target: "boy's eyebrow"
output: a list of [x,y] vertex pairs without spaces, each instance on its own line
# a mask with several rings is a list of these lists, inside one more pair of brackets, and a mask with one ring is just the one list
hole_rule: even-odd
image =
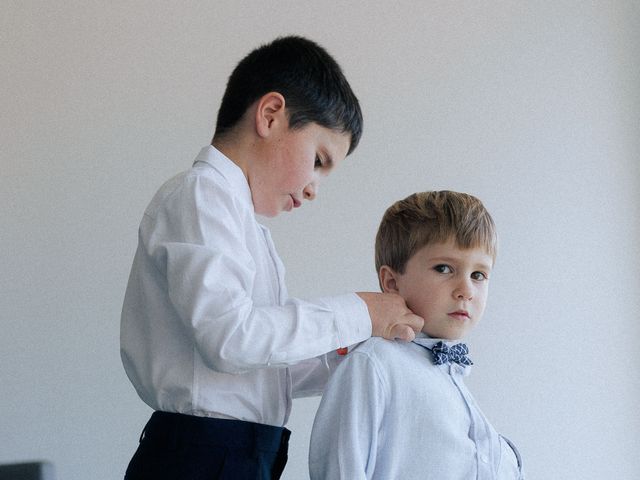
[[[430,257],[427,259],[431,262],[444,262],[455,263],[461,261],[455,257],[446,256],[442,256]],[[488,264],[483,262],[479,262],[477,263],[473,263],[474,267],[486,269],[491,269],[493,264]]]

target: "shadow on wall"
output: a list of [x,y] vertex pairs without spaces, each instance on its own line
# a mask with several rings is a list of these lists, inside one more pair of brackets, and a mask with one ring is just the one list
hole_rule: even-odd
[[0,480],[56,480],[55,471],[53,464],[47,461],[31,461],[33,462],[5,464],[0,464]]

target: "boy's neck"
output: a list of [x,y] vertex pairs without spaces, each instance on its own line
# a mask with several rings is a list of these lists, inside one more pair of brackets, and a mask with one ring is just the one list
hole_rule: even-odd
[[221,135],[214,135],[211,145],[216,148],[240,168],[248,180],[251,166],[259,156],[259,135],[257,134],[255,122],[255,114],[256,105],[254,104],[249,108],[235,126]]
[[436,340],[440,340],[448,344],[453,344],[461,342],[464,342],[464,338],[448,339],[437,337],[432,337],[429,335],[421,331],[421,332],[416,333],[416,338],[431,339]]
[[246,178],[248,178],[249,166],[253,153],[251,148],[245,148],[245,142],[240,141],[236,141],[236,139],[226,137],[221,139],[214,137],[211,145],[219,151],[240,168]]

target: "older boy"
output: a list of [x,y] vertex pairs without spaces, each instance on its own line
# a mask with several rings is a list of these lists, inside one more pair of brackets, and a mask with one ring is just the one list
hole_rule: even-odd
[[477,479],[515,480],[523,478],[518,454],[510,442],[496,432],[481,412],[463,381],[472,364],[466,346],[456,342],[467,334],[481,319],[486,303],[489,279],[496,255],[496,237],[493,220],[478,199],[466,194],[445,191],[417,193],[392,205],[384,215],[376,239],[376,266],[382,291],[400,294],[414,312],[424,318],[424,328],[412,343],[406,344],[370,339],[351,351],[332,376],[326,388],[313,426],[310,450],[310,474],[312,480],[407,479],[462,480]]
[[324,355],[374,335],[411,340],[423,321],[409,311],[399,295],[362,293],[305,301],[288,298],[282,265],[267,229],[256,221],[255,215],[275,216],[315,198],[319,183],[358,145],[363,122],[358,102],[335,60],[317,44],[299,37],[283,37],[253,51],[239,63],[230,77],[221,105],[212,145],[201,150],[191,169],[165,182],[146,209],[139,230],[139,241],[124,300],[121,325],[121,355],[126,372],[141,398],[155,411],[142,434],[140,445],[127,470],[127,479],[235,479],[278,478],[285,464],[289,432],[285,428],[293,397],[321,393],[336,355]]

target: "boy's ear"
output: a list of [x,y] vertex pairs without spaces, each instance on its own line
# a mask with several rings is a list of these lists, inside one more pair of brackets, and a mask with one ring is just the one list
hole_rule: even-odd
[[255,113],[255,119],[256,131],[260,137],[264,137],[268,136],[271,130],[276,126],[283,122],[288,126],[288,120],[286,116],[284,96],[277,92],[269,92],[262,96],[257,102]]
[[379,282],[383,292],[388,293],[399,293],[397,282],[397,276],[396,272],[387,265],[383,265],[379,271]]

